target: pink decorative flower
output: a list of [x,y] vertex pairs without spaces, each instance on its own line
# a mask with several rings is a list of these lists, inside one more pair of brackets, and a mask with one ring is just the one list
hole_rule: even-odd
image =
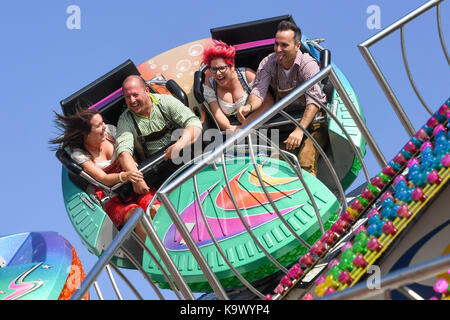
[[274,293],[280,294],[280,295],[284,293],[285,289],[284,288],[280,283],[274,290]]
[[290,287],[292,284],[292,282],[289,276],[285,275],[287,276],[285,276],[281,279],[280,284],[281,285],[284,287]]
[[311,254],[312,253],[308,252],[299,259],[299,263],[308,267],[312,265],[314,261],[314,259]]
[[443,294],[447,292],[448,290],[449,285],[447,281],[444,279],[442,278],[438,280],[433,287],[434,291],[438,293]]
[[311,247],[310,251],[311,253],[316,255],[317,256],[321,256],[326,249],[323,243],[319,240],[314,243],[315,244]]
[[377,252],[381,250],[382,249],[382,245],[379,242],[377,238],[371,238],[368,243],[367,246],[368,249],[373,251],[377,251]]
[[302,298],[302,300],[314,300],[314,296],[310,293],[309,292],[305,294]]
[[338,281],[345,284],[349,285],[351,284],[353,280],[350,275],[348,271],[347,270],[343,270],[339,275],[338,277]]

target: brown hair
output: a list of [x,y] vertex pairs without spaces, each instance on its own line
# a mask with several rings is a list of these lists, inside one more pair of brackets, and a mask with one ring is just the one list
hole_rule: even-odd
[[292,30],[294,33],[294,37],[295,43],[297,43],[301,41],[302,34],[300,29],[296,24],[292,22],[287,20],[284,20],[280,22],[277,27],[277,32],[281,31],[285,31]]
[[53,111],[56,117],[54,121],[55,126],[61,131],[62,131],[62,135],[54,139],[49,140],[49,144],[62,144],[62,148],[68,147],[71,148],[79,148],[84,149],[84,139],[85,135],[91,131],[91,126],[90,122],[93,116],[100,113],[96,110],[85,109],[85,110],[80,111],[75,114],[66,116],[59,114],[55,111]]

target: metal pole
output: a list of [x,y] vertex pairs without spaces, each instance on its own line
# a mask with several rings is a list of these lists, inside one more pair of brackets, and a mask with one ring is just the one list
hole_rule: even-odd
[[[163,266],[156,257],[145,244],[144,241],[137,236],[135,232],[134,233],[133,231],[132,236],[137,243],[142,247],[159,269],[162,273],[167,282],[172,290],[181,301],[183,299],[178,289],[169,275],[166,271]],[[147,276],[147,273],[144,274]]]
[[[119,268],[112,264],[110,264],[109,267],[111,267],[120,277],[128,286],[134,294],[139,300],[144,300],[138,291],[129,280],[119,269]],[[122,249],[123,251],[123,248]]]
[[186,227],[169,198],[167,194],[166,194],[161,191],[159,198],[164,205],[169,215],[177,229],[180,233],[187,246],[199,265],[205,276],[207,280],[211,286],[217,297],[222,300],[227,300],[229,299],[225,291],[217,278],[205,259],[199,248]]
[[342,131],[346,137],[350,144],[355,154],[355,155],[359,160],[363,169],[364,174],[368,183],[370,183],[370,178],[368,173],[367,168],[363,160],[363,158],[361,154],[355,145],[347,130],[345,128],[339,121],[337,118],[330,109],[329,109],[321,102],[315,97],[308,93],[306,94],[322,107],[322,111],[323,109],[331,119],[332,118]]
[[425,4],[395,22],[380,32],[357,46],[370,68],[375,77],[385,94],[410,137],[412,137],[416,131],[410,121],[388,83],[374,59],[368,48],[375,43],[387,36],[426,11],[442,2],[444,0],[431,0]]
[[439,36],[442,48],[448,64],[450,64],[450,62],[449,55],[448,55],[445,43],[442,33],[441,23],[440,16],[440,2],[437,6],[437,24]]
[[219,253],[222,257],[226,263],[236,276],[248,289],[261,299],[265,296],[260,292],[247,281],[237,270],[232,264],[227,257],[225,253],[220,246],[210,226],[205,213],[201,202],[201,198],[198,189],[197,176],[194,176],[193,179],[194,183],[194,187],[196,198],[197,204],[200,210],[201,216],[204,223],[210,236],[210,237]]
[[360,44],[360,46],[366,47],[370,47],[370,46],[384,38],[390,34],[395,31],[403,25],[409,22],[425,12],[438,4],[444,0],[431,0],[426,3],[395,22],[378,33],[372,37]]
[[374,59],[368,48],[359,45],[358,47],[361,53],[366,61],[379,84],[393,108],[399,119],[403,125],[409,136],[412,137],[416,131],[412,125],[410,121],[395,95]]
[[[319,144],[314,138],[308,131],[308,130],[301,126],[299,122],[295,121],[295,119],[286,112],[281,110],[280,114],[287,118],[292,122],[299,128],[300,128],[306,137],[306,138],[310,139],[313,144],[322,157],[325,163],[328,168],[338,190],[340,196],[342,199],[341,209],[343,206],[345,211],[348,206],[346,199],[345,194],[337,174],[331,163],[330,159],[328,157],[325,152]],[[321,227],[322,233],[324,233],[323,226],[319,218],[319,223]],[[351,141],[348,142],[352,143]]]
[[353,104],[353,103],[347,93],[337,76],[333,69],[331,69],[329,78],[336,90],[337,90],[340,97],[346,106],[348,110],[360,131],[366,141],[379,164],[381,168],[387,165],[387,161],[369,131]]
[[400,38],[402,55],[405,68],[408,78],[413,89],[416,95],[422,104],[430,115],[433,115],[433,113],[428,106],[421,95],[414,82],[412,76],[407,59],[406,54],[404,39],[404,27],[403,25],[400,29]]
[[100,300],[104,300],[102,293],[98,284],[97,281],[94,281],[93,285],[94,285],[95,290],[99,299]]
[[195,298],[174,263],[158,236],[152,224],[144,214],[141,223],[159,256],[164,263],[172,277],[175,283],[187,301],[188,300],[194,300]]
[[143,215],[143,210],[136,210],[132,216],[123,227],[107,248],[101,255],[80,286],[74,293],[71,298],[71,300],[81,300],[89,289],[92,284],[97,278],[101,272],[109,262],[119,247],[121,247],[124,241],[129,238],[130,234],[134,229]]
[[136,268],[136,269],[140,271],[143,276],[147,281],[153,289],[154,291],[157,295],[160,300],[165,300],[165,299],[161,292],[154,282],[152,281],[151,277],[147,274],[143,268],[139,263],[132,255],[132,254],[125,249],[126,248],[121,248],[121,249],[126,257]]
[[123,300],[123,298],[118,287],[114,277],[111,271],[111,268],[109,264],[105,266],[107,273],[110,279],[110,281],[117,296],[119,300]]
[[[309,250],[311,247],[305,240],[301,238],[287,222],[283,217],[273,201],[265,185],[265,183],[261,176],[254,154],[253,145],[250,134],[248,140],[249,152],[253,166],[259,182],[264,193],[270,204],[280,220],[283,224],[299,242]],[[321,221],[319,219],[319,224]],[[320,213],[319,216],[320,218]]]
[[224,176],[228,192],[228,196],[229,196],[242,223],[247,232],[254,242],[257,247],[264,253],[267,258],[283,272],[286,274],[288,273],[288,270],[285,268],[268,252],[257,238],[250,227],[245,220],[244,216],[243,216],[236,199],[232,191],[227,172],[225,162],[225,158],[222,153],[222,169]]

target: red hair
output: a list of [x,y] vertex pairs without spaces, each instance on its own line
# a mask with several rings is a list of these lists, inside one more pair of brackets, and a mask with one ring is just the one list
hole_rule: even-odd
[[236,51],[235,47],[227,44],[219,40],[213,40],[209,48],[203,51],[203,61],[205,65],[210,66],[211,61],[217,58],[223,58],[228,65],[235,66],[235,55]]

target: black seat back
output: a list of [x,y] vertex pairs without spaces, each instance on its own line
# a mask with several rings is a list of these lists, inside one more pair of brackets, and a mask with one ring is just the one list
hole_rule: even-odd
[[140,75],[140,74],[133,62],[128,59],[128,60],[104,75],[68,97],[60,101],[60,102],[64,115],[70,115],[76,113],[79,107],[85,108],[96,103],[121,87],[123,82],[127,76],[132,75]]
[[77,186],[83,190],[86,190],[89,183],[83,178],[80,175],[83,169],[82,167],[73,161],[73,160],[64,149],[59,148],[56,152],[56,156],[57,158],[63,165],[68,171],[71,179]]
[[167,80],[166,85],[166,87],[170,93],[180,101],[186,106],[189,107],[189,103],[188,98],[185,92],[178,84],[175,80],[169,79],[171,80]]
[[284,15],[276,17],[248,22],[210,29],[211,35],[213,39],[222,41],[230,45],[233,45],[262,40],[273,38],[278,25],[282,20],[288,20],[295,23],[291,15]]

